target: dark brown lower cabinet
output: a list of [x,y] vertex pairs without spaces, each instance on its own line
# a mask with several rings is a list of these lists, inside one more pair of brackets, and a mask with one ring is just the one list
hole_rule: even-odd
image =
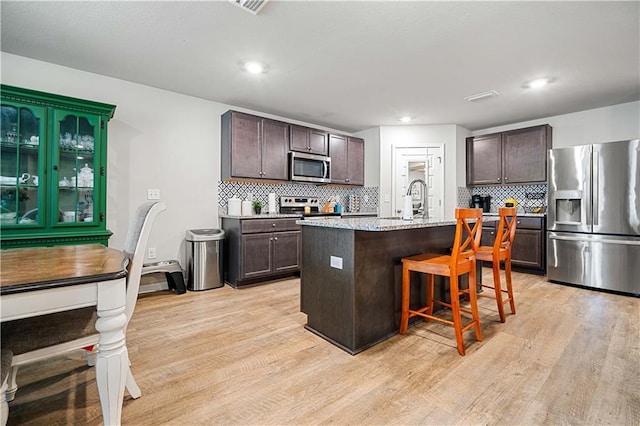
[[[545,235],[545,217],[517,217],[516,235],[512,249],[512,268],[519,271],[540,274],[546,274]],[[493,245],[498,221],[498,217],[491,216],[484,219],[487,223],[483,228],[481,244],[487,246]],[[490,266],[490,263],[486,262],[484,266]]]
[[294,274],[300,272],[300,246],[301,236],[300,225],[295,224],[297,219],[283,218],[264,219],[262,218],[250,219],[222,218],[222,226],[226,233],[225,280],[228,284],[236,288],[259,284],[277,277]]

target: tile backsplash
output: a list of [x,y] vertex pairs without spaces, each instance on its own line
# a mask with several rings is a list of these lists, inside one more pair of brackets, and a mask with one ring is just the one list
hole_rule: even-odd
[[491,196],[491,212],[497,212],[499,207],[504,206],[504,200],[511,198],[515,198],[518,203],[519,211],[525,211],[521,209],[529,209],[537,207],[546,207],[547,197],[547,184],[541,184],[537,185],[528,185],[473,187],[458,187],[457,194],[457,205],[460,207],[469,207],[472,195],[487,195]]
[[359,196],[360,201],[359,212],[377,212],[379,201],[379,187],[356,187],[352,188],[341,186],[283,183],[266,183],[235,181],[218,181],[218,205],[221,211],[226,212],[228,199],[235,196],[243,200],[247,198],[247,194],[251,194],[254,200],[259,200],[268,205],[268,193],[276,193],[276,209],[279,209],[279,200],[281,196],[297,196],[316,197],[322,200],[326,200],[333,196],[339,196],[342,204],[350,212],[349,199],[350,194]]

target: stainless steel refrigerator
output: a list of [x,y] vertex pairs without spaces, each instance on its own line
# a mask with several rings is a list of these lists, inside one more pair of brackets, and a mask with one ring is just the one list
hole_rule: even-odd
[[549,280],[640,295],[640,139],[548,150],[547,276]]

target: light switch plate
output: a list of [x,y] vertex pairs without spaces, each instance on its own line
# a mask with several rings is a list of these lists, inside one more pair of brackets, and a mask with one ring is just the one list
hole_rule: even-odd
[[330,259],[330,265],[332,268],[341,269],[342,271],[343,267],[343,260],[341,257],[331,256]]

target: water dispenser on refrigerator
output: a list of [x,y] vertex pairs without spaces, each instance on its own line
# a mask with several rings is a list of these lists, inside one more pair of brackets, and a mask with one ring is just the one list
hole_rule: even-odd
[[569,225],[579,225],[585,223],[582,206],[583,198],[583,191],[577,190],[561,190],[554,192],[552,201],[555,207],[554,211],[555,215],[554,221],[556,224]]

